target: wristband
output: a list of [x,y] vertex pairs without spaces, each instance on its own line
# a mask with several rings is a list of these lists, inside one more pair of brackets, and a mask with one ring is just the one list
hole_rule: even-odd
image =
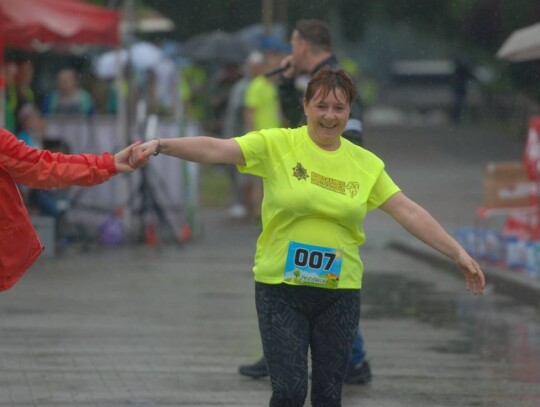
[[151,155],[155,156],[159,155],[161,151],[161,143],[159,138],[155,138],[153,139],[158,141],[158,144],[153,154]]

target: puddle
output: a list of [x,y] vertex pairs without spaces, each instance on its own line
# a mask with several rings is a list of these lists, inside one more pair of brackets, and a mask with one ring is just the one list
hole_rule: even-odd
[[450,293],[436,292],[432,284],[413,280],[394,274],[372,274],[364,276],[365,286],[370,287],[362,293],[362,319],[412,318],[435,327],[459,329],[463,334],[461,340],[451,340],[432,349],[441,353],[464,354],[473,354],[483,360],[502,364],[512,379],[532,383],[540,383],[540,336],[539,313],[531,307],[524,306],[507,297],[499,296],[485,296],[481,298]]
[[412,280],[393,274],[364,275],[365,285],[369,287],[362,294],[362,318],[396,318],[411,317],[435,326],[447,327],[455,325],[459,320],[456,316],[456,305],[453,296],[434,292],[432,284]]

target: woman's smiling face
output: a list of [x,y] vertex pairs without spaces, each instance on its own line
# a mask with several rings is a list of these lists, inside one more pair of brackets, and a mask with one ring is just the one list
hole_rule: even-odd
[[311,139],[321,148],[327,150],[336,150],[340,145],[340,139],[350,114],[350,106],[345,93],[341,88],[334,88],[325,93],[323,89],[318,90],[308,103],[304,98],[304,109],[307,119],[308,133]]

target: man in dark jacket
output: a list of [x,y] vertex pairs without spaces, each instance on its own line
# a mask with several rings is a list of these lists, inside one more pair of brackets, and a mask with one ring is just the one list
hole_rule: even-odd
[[[279,96],[283,114],[288,121],[289,127],[297,127],[305,122],[302,102],[305,89],[302,84],[306,85],[312,75],[324,66],[339,66],[339,62],[332,51],[330,30],[325,22],[318,20],[299,20],[296,24],[291,37],[292,54],[282,59],[281,66],[288,68],[282,71],[278,87]],[[370,366],[367,360],[359,328],[353,346],[350,363],[345,382],[362,384],[370,382],[372,378]],[[362,145],[363,141],[362,132],[362,107],[358,98],[352,103],[350,116],[342,136],[358,145]],[[256,378],[268,376],[264,355],[260,360],[250,365],[243,365],[239,367],[239,374]]]
[[[302,104],[303,95],[305,90],[302,85],[302,77],[306,77],[305,84],[313,74],[323,67],[328,66],[339,67],[339,63],[332,51],[330,31],[327,24],[319,20],[299,20],[296,24],[291,37],[292,53],[282,60],[281,67],[289,66],[281,75],[278,87],[282,110],[291,127],[296,127],[305,121]],[[363,140],[362,135],[363,128],[362,119],[362,107],[361,102],[358,97],[351,107],[350,119],[347,123],[343,136],[358,145],[362,145]]]

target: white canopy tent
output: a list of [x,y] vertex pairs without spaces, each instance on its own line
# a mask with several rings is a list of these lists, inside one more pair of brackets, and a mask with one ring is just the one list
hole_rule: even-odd
[[536,24],[516,30],[510,36],[503,44],[497,53],[497,57],[512,62],[522,62],[540,59],[540,23],[536,23]]

